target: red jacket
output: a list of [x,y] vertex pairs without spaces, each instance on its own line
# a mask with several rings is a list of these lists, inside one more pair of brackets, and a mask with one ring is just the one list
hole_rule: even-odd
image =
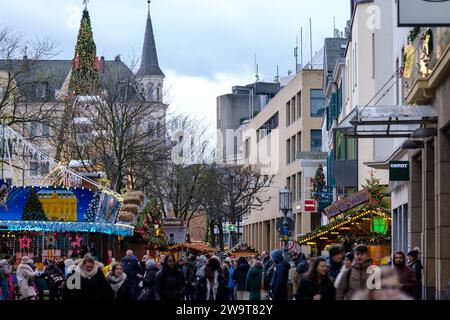
[[415,273],[413,270],[405,265],[394,265],[395,269],[396,270],[399,277],[399,279],[400,283],[404,285],[403,286],[402,290],[411,297],[415,297],[417,283]]

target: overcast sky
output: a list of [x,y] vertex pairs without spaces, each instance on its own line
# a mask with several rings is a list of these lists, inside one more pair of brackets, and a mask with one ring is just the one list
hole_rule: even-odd
[[[295,61],[293,55],[296,39],[303,26],[304,52],[304,64],[309,60],[309,17],[313,20],[313,50],[318,51],[323,45],[323,39],[333,35],[333,17],[336,17],[336,27],[342,31],[349,16],[350,0],[152,0],[151,11],[160,64],[167,77],[166,82],[172,112],[188,113],[200,119],[204,117],[211,128],[215,128],[215,96],[230,92],[232,85],[248,84],[254,80],[254,57],[256,53],[261,79],[273,79],[278,65],[282,76],[295,69]],[[83,6],[83,0],[0,0],[0,24],[7,25],[20,32],[27,38],[47,36],[58,42],[61,51],[57,59],[72,59]],[[140,58],[144,33],[147,10],[147,0],[91,0],[88,5],[98,54],[112,60],[119,53],[125,61]]]

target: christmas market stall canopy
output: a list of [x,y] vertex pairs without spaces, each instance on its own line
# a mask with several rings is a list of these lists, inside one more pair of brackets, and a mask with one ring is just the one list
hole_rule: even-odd
[[100,233],[111,235],[126,236],[133,234],[135,228],[126,224],[116,223],[118,214],[121,204],[115,195],[105,190],[94,192],[89,189],[82,187],[69,188],[49,186],[45,187],[19,187],[15,186],[9,187],[2,181],[0,187],[0,231],[27,231],[50,232],[77,232]]
[[249,257],[254,256],[259,254],[259,252],[255,249],[246,243],[242,242],[240,242],[225,253],[226,256],[241,257]]
[[169,251],[184,251],[189,252],[208,253],[216,253],[218,250],[209,246],[209,245],[203,242],[193,242],[189,243],[180,243],[169,247]]

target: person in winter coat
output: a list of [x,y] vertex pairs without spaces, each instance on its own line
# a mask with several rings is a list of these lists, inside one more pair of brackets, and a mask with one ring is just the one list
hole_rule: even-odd
[[368,267],[370,266],[368,248],[365,244],[359,244],[354,249],[354,258],[353,265],[347,270],[343,273],[341,278],[336,289],[336,300],[350,300],[357,291],[367,289],[367,280],[370,275],[367,271]]
[[344,257],[344,262],[340,272],[336,278],[334,282],[335,288],[339,287],[338,286],[338,284],[344,272],[349,269],[352,265],[354,259],[354,255],[352,252],[348,252]]
[[297,273],[295,261],[291,261],[290,265],[289,274],[289,282],[292,283],[292,290],[294,296],[298,291],[300,280],[300,275]]
[[317,257],[311,262],[310,267],[307,273],[303,279],[302,279],[296,296],[296,300],[317,300],[328,301],[335,300],[335,288],[333,282],[328,273],[328,264],[326,259],[322,257]]
[[103,265],[93,259],[93,257],[88,253],[82,259],[75,262],[76,266],[73,272],[67,278],[63,294],[63,300],[73,300],[77,301],[90,300],[106,300],[108,297],[108,284],[102,271]]
[[8,300],[9,298],[9,278],[12,273],[12,268],[8,260],[9,260],[9,256],[6,256],[4,259],[0,260],[0,287],[2,294],[0,298],[0,300]]
[[228,286],[228,292],[229,300],[235,300],[235,286],[233,278],[233,276],[235,269],[235,261],[234,259],[230,259],[229,275]]
[[288,277],[290,266],[284,259],[281,250],[276,249],[271,252],[271,257],[274,263],[274,272],[271,281],[270,287],[271,295],[273,300],[287,300],[288,296]]
[[21,295],[20,300],[34,300],[36,296],[36,293],[33,287],[34,280],[38,274],[37,272],[33,271],[32,266],[31,268],[32,260],[27,256],[23,256],[21,262],[17,268],[17,272],[16,274],[20,292]]
[[261,300],[261,291],[264,287],[264,276],[263,263],[260,261],[255,261],[252,267],[249,269],[246,280],[246,288],[249,293],[249,300]]
[[176,267],[176,263],[175,258],[171,255],[167,255],[164,259],[163,265],[161,270],[157,273],[155,281],[155,296],[156,300],[171,300],[173,301],[182,300],[184,296],[184,279],[182,274],[180,270]]
[[195,276],[194,272],[196,259],[195,256],[191,256],[188,261],[185,262],[182,267],[182,271],[185,282],[185,296],[186,300],[195,300]]
[[342,268],[343,264],[344,253],[342,247],[337,245],[330,247],[329,254],[329,256],[327,260],[328,264],[328,268],[329,274],[332,280],[335,281]]
[[155,300],[155,286],[156,276],[159,271],[154,260],[149,258],[146,262],[146,270],[142,279],[143,285],[143,289],[138,299],[139,300]]
[[247,274],[250,268],[250,266],[246,258],[244,257],[240,257],[237,264],[237,268],[234,271],[232,276],[236,286],[236,299],[239,300],[248,300],[249,298],[249,293],[246,288],[246,284]]
[[395,300],[393,301],[402,300],[411,300],[413,299],[402,292],[400,283],[396,271],[390,267],[386,266],[381,267],[380,278],[381,280],[380,289],[367,289],[356,292],[351,300]]
[[401,286],[403,292],[413,298],[416,294],[417,284],[415,274],[413,270],[406,265],[406,261],[404,252],[399,251],[394,254],[393,260],[393,266],[397,273],[398,273],[399,279]]
[[140,269],[139,263],[137,258],[134,255],[132,250],[128,250],[126,253],[126,256],[122,258],[121,262],[123,266],[123,270],[126,275],[127,273],[127,277],[130,283],[132,292],[133,299],[137,299],[139,294],[138,290],[137,281],[137,274],[139,273]]
[[209,260],[204,269],[205,273],[205,277],[197,284],[197,300],[202,301],[223,301],[227,300],[227,294],[224,279],[222,274],[222,270],[218,259],[213,257]]
[[127,275],[123,272],[123,268],[121,264],[115,263],[111,268],[106,277],[106,279],[109,285],[110,293],[111,300],[116,301],[130,301],[132,300],[130,283],[127,278]]
[[52,261],[50,261],[48,266],[45,271],[48,289],[49,289],[49,300],[52,301],[57,300],[61,300],[61,294],[60,290],[64,280],[64,275],[60,268]]
[[421,262],[419,258],[418,259],[419,253],[419,252],[415,250],[413,250],[408,253],[408,266],[412,269],[415,274],[416,278],[416,289],[415,293],[413,297],[417,300],[421,300],[422,294],[422,273],[423,267]]

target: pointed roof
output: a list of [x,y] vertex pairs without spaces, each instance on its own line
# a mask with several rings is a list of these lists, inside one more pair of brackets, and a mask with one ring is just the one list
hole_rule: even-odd
[[[157,54],[156,46],[150,13],[150,5],[149,7],[147,18],[145,34],[140,67],[137,73],[137,76],[151,76],[153,75],[165,77],[165,76],[161,69],[160,70]],[[147,2],[150,3],[150,1]]]

